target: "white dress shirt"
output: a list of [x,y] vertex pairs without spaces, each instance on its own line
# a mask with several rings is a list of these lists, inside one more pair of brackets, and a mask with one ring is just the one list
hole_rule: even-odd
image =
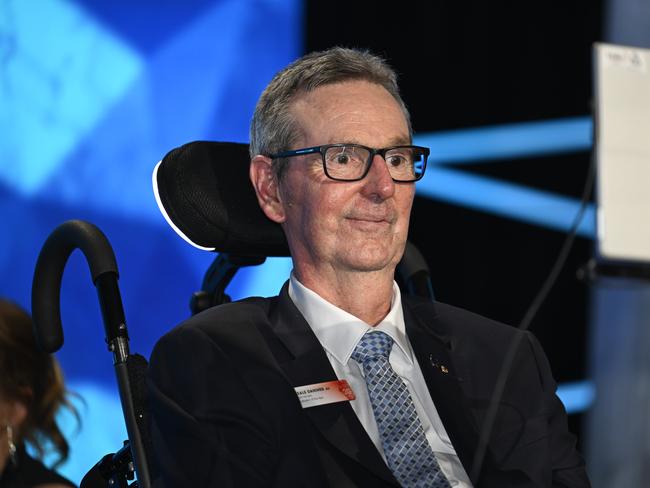
[[350,403],[359,420],[385,461],[385,457],[379,433],[370,402],[362,368],[350,357],[361,337],[369,330],[381,331],[392,337],[394,344],[389,359],[391,366],[406,384],[425,432],[426,437],[437,459],[441,469],[453,487],[468,488],[472,485],[452,445],[429,393],[428,389],[406,333],[399,287],[393,282],[393,297],[390,311],[380,323],[373,327],[354,316],[328,302],[299,282],[292,273],[289,286],[289,295],[312,329],[326,352],[328,358],[338,378],[347,380],[356,397]]

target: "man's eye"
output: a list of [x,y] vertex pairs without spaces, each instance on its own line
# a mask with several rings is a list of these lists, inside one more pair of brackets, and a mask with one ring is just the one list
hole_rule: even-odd
[[392,155],[387,158],[387,163],[392,166],[395,167],[406,164],[407,160],[404,156],[400,155]]
[[340,165],[345,165],[349,163],[350,161],[350,156],[344,153],[340,153],[335,156],[335,162]]

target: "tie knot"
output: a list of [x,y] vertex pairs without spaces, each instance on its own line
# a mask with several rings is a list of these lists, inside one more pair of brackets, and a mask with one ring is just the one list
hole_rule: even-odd
[[388,335],[382,332],[369,331],[360,339],[351,356],[356,362],[362,364],[371,359],[381,357],[388,359],[393,345],[393,339]]

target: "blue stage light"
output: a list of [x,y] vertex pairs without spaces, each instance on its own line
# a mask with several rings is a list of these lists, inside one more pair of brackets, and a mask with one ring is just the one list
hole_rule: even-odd
[[[417,183],[417,194],[461,206],[563,232],[570,228],[581,204],[578,200],[512,183],[497,180],[464,172],[443,168],[434,165],[428,168],[424,179]],[[577,233],[583,237],[593,238],[595,234],[595,208],[589,203]]]
[[592,144],[592,121],[590,117],[569,118],[499,125],[415,135],[413,143],[431,148],[430,162],[435,163],[450,163],[457,164],[481,162],[582,151],[588,151]]

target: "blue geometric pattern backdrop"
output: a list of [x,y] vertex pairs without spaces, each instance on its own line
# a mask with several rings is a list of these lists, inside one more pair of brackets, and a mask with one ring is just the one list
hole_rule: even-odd
[[[50,231],[68,219],[85,219],[99,226],[113,245],[120,270],[120,285],[133,351],[148,356],[157,337],[189,315],[189,297],[198,287],[214,255],[194,249],[173,233],[157,210],[151,188],[151,171],[158,160],[171,148],[196,139],[248,142],[248,121],[258,95],[274,73],[302,53],[300,0],[207,0],[156,2],[41,0],[1,0],[0,5],[0,217],[0,295],[13,299],[29,310],[32,274],[38,253]],[[63,366],[69,387],[85,400],[77,403],[83,418],[82,430],[75,432],[69,418],[64,419],[72,446],[71,459],[60,471],[76,482],[105,454],[118,450],[126,436],[110,354],[106,349],[97,298],[83,255],[74,252],[65,271],[61,296],[65,343],[57,356]],[[258,269],[240,272],[228,290],[233,298],[251,295],[273,295],[290,270],[288,259],[270,260]],[[262,275],[276,277],[270,281],[258,279]]]

